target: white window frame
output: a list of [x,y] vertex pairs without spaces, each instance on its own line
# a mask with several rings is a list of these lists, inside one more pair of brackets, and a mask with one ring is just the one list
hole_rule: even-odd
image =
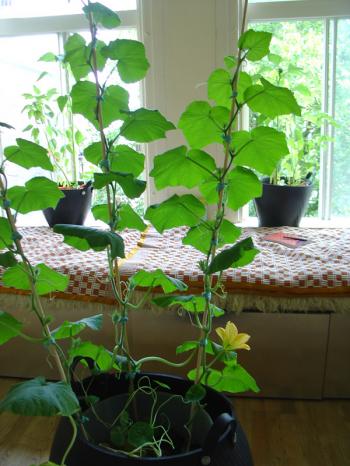
[[[250,3],[248,7],[248,22],[303,20],[313,19],[323,20],[325,25],[324,44],[324,70],[323,81],[322,110],[334,117],[335,109],[335,91],[336,55],[337,31],[338,19],[350,19],[350,0],[302,0],[290,1],[285,1]],[[310,226],[328,225],[335,226],[350,226],[350,218],[331,218],[332,168],[332,157],[334,144],[331,142],[321,151],[320,170],[319,213],[318,218],[304,218],[301,225]],[[322,133],[334,137],[334,127],[325,122],[322,129]],[[248,209],[245,208],[243,217],[247,223],[255,223],[248,216]]]
[[[72,32],[77,32],[88,29],[85,16],[81,14],[23,18],[0,18],[0,37],[14,37],[45,34],[56,34],[58,42],[58,50],[61,51],[68,34]],[[139,16],[140,12],[137,4],[137,10],[116,11],[121,20],[121,25],[118,29],[126,29],[135,28],[137,32],[137,36],[140,37],[140,20]],[[67,75],[60,73],[60,86],[62,92],[66,92],[68,84]],[[2,157],[2,153],[1,132],[0,133],[0,162]],[[144,98],[143,90],[141,86],[141,102]],[[144,203],[147,204],[147,196]]]

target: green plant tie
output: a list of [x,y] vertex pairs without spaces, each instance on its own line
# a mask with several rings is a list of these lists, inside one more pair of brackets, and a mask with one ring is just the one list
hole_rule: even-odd
[[210,300],[212,295],[210,291],[206,291],[208,292],[204,292],[202,295],[205,299],[209,301]]
[[202,339],[199,341],[199,346],[203,347],[207,347],[206,346],[208,342],[208,339],[206,338]]
[[232,139],[231,136],[232,135],[223,134],[222,137],[223,141],[226,143],[230,144]]
[[218,192],[219,193],[225,189],[226,183],[222,182],[218,183],[218,184],[216,188]]

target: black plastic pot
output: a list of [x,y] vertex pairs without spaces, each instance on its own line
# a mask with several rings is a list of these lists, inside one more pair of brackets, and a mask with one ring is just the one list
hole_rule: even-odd
[[[199,422],[200,428],[196,430],[200,432],[197,440],[199,445],[190,451],[169,456],[136,458],[108,450],[87,440],[80,432],[65,464],[69,466],[201,466],[253,466],[250,450],[244,433],[234,415],[231,403],[225,396],[209,388],[204,402],[206,407],[204,416]],[[113,375],[103,374],[93,378],[85,379],[83,383],[85,388],[89,387],[88,394],[99,396],[100,400],[105,400],[95,405],[99,413],[115,416],[116,411],[120,402],[125,400],[125,394],[128,388],[128,381],[123,377],[118,381]],[[60,422],[51,450],[50,460],[60,464],[64,452],[71,438],[72,428],[67,419],[63,418]],[[185,395],[192,383],[182,378],[168,375],[148,373],[137,374],[135,384],[143,377],[147,376],[155,384],[154,380],[168,385],[172,394]],[[169,411],[165,412],[170,417],[172,426],[181,426],[188,420],[189,406],[177,401],[177,404],[169,404]],[[94,419],[87,410],[84,414],[91,419],[85,425],[85,429],[101,442],[105,437],[101,423]],[[138,405],[138,410],[148,410],[143,400]],[[83,390],[77,386],[76,391],[78,395],[82,395]]]
[[44,215],[49,226],[52,227],[56,224],[68,224],[83,225],[91,206],[92,196],[92,189],[91,182],[88,182],[84,188],[76,189],[61,189],[65,196],[66,197],[60,199],[56,207],[43,210]]
[[301,186],[275,185],[263,181],[263,195],[259,198],[255,198],[254,201],[260,227],[266,227],[289,226],[298,227],[301,220],[307,208],[312,191],[312,184]]

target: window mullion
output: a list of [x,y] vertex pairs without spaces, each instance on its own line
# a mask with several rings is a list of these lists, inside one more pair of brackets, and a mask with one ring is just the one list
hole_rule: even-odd
[[[332,27],[331,34],[331,53],[329,79],[329,97],[328,95],[329,105],[328,112],[334,120],[335,118],[335,110],[336,88],[336,77],[337,55],[337,37],[338,19],[332,19],[331,22]],[[327,145],[327,188],[326,199],[325,220],[331,220],[332,191],[333,179],[333,167],[334,143],[332,139]],[[335,130],[334,125],[328,124],[328,128],[327,135],[333,139],[335,135]]]

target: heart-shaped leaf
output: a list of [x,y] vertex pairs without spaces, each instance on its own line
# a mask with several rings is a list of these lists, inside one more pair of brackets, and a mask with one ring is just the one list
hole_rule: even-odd
[[161,138],[165,138],[167,131],[175,129],[175,126],[170,122],[156,110],[150,110],[143,108],[141,108],[133,112],[129,112],[120,131],[121,135],[128,139],[128,140],[141,143],[154,141]]
[[8,189],[7,194],[11,208],[23,214],[31,212],[45,209],[49,207],[56,207],[59,200],[64,197],[64,193],[60,190],[58,188],[56,183],[44,177],[35,177],[26,182],[24,186],[15,186]]
[[4,398],[0,403],[0,412],[9,411],[19,415],[28,416],[53,416],[57,415],[66,416],[70,416],[80,409],[79,402],[70,385],[64,382],[47,382],[43,377],[39,377],[15,385],[11,388]]
[[144,45],[138,41],[127,39],[117,39],[117,40],[110,42],[108,46],[103,50],[105,56],[113,60],[118,60],[117,67],[121,79],[126,83],[131,83],[136,82],[144,78],[150,65],[146,57]]
[[181,196],[175,195],[160,204],[151,206],[146,210],[145,219],[150,221],[157,231],[161,233],[165,230],[180,226],[187,226],[191,227],[197,225],[205,215],[206,211],[204,205],[194,196],[190,194]]
[[193,188],[209,177],[211,173],[215,173],[216,167],[214,159],[208,154],[201,150],[191,150],[187,152],[186,146],[181,146],[154,157],[154,167],[150,174],[154,179],[156,187],[159,190],[169,186],[184,186],[188,188]]
[[38,167],[42,168],[46,170],[53,171],[53,167],[49,158],[47,150],[39,145],[33,142],[24,139],[18,138],[16,140],[17,146],[9,146],[4,149],[4,154],[7,160],[18,165],[27,169],[34,167]]

